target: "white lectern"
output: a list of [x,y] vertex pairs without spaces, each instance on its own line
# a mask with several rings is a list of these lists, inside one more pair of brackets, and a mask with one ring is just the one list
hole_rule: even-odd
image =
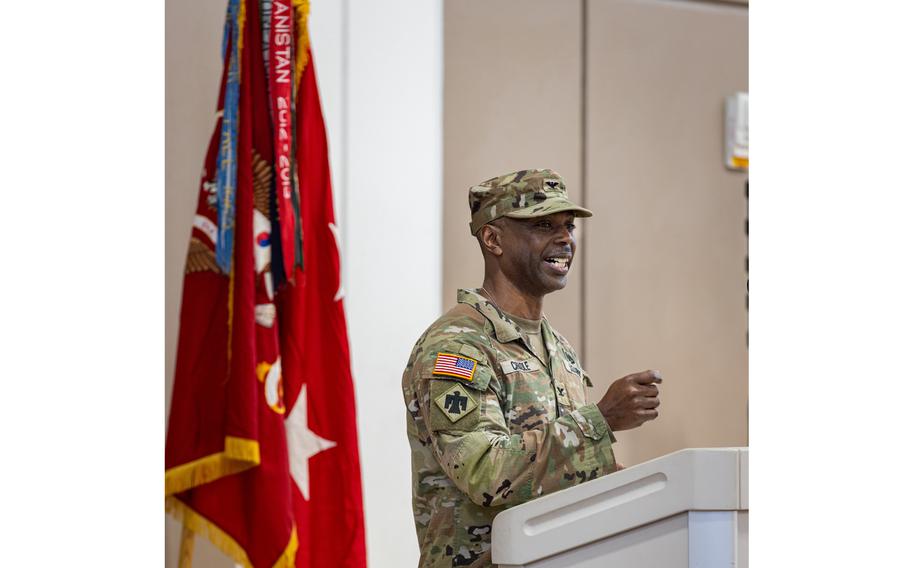
[[506,510],[495,517],[492,530],[492,561],[502,568],[592,568],[597,567],[648,568],[746,568],[748,553],[748,448],[684,449],[682,450]]

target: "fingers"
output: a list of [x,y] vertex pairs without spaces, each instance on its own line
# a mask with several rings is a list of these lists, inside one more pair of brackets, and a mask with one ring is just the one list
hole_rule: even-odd
[[637,384],[644,385],[648,385],[654,383],[662,383],[662,377],[659,371],[652,370],[642,372],[633,374],[627,377]]
[[659,398],[653,397],[637,397],[636,402],[640,408],[647,409],[656,409],[660,404]]
[[636,387],[638,393],[643,396],[651,397],[655,397],[659,395],[659,390],[657,386],[653,385],[639,385]]
[[645,409],[641,408],[634,411],[641,421],[641,423],[652,420],[656,419],[658,416],[658,411],[655,409]]
[[612,430],[616,431],[637,428],[646,422],[658,418],[657,408],[660,406],[658,385],[663,381],[659,371],[648,370],[626,376],[613,382],[597,405]]

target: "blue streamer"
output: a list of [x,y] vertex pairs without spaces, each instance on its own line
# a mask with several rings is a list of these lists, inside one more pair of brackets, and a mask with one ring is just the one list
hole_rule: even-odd
[[[218,221],[218,239],[216,245],[216,262],[225,275],[230,273],[233,248],[233,235],[236,215],[235,202],[237,175],[237,132],[239,108],[240,52],[238,46],[240,34],[239,17],[239,0],[229,0],[228,13],[225,25],[225,39],[223,43],[223,56],[228,67],[220,141],[217,159],[217,174],[216,178]],[[230,33],[230,50],[228,51],[227,33]]]

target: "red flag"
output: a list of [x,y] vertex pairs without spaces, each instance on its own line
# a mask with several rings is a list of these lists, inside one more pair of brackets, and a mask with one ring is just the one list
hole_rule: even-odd
[[[174,387],[166,448],[166,491],[169,509],[183,520],[186,530],[203,533],[243,566],[365,566],[365,543],[353,390],[341,288],[340,267],[324,126],[306,30],[308,2],[294,0],[294,90],[282,83],[289,66],[287,0],[265,2],[272,11],[270,19],[259,13],[259,0],[230,0],[226,57],[219,104],[220,116],[208,150],[187,262]],[[221,245],[231,256],[226,265],[215,251],[221,234],[233,234],[233,246]],[[230,59],[236,38],[241,38],[236,60]],[[264,39],[262,25],[268,21],[273,27]],[[293,99],[295,115],[283,112]],[[260,50],[265,44],[272,48],[268,58]]]
[[215,259],[218,220],[212,199],[220,125],[215,130],[207,157],[185,276],[174,388],[166,448],[166,491],[168,507],[191,531],[204,534],[240,564],[253,567],[292,566],[298,543],[295,527],[284,422],[285,414],[275,305],[271,301],[269,196],[271,180],[264,156],[271,159],[272,151],[263,61],[250,46],[261,45],[261,34],[257,0],[243,0],[239,13],[241,31],[239,98],[233,255],[229,275],[220,271]]
[[300,542],[296,567],[365,567],[366,561],[360,470],[353,388],[341,282],[338,231],[335,221],[325,131],[311,55],[309,63],[304,69],[298,90],[296,121],[297,148],[296,159],[299,173],[300,213],[304,239],[305,271],[297,271],[294,284],[279,292],[279,311],[281,322],[281,347],[289,413],[287,421],[292,475],[294,482],[294,508]]

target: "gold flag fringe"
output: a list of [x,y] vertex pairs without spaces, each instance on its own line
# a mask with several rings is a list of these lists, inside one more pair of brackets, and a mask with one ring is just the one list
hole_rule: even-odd
[[[172,495],[166,499],[166,509],[170,514],[183,523],[185,530],[204,535],[218,548],[236,562],[246,568],[253,568],[246,552],[240,544],[215,524]],[[294,568],[295,558],[299,544],[296,529],[296,525],[292,529],[289,541],[285,549],[273,565],[273,568]]]
[[167,512],[182,522],[184,526],[194,533],[201,534],[210,540],[213,544],[236,562],[247,568],[253,568],[244,549],[230,536],[219,527],[198,513],[186,504],[174,497],[167,497],[166,502]]
[[296,555],[299,545],[297,533],[295,524],[292,528],[291,536],[288,544],[285,550],[273,566],[273,568],[294,568]]
[[297,26],[297,32],[298,38],[295,71],[295,80],[299,83],[304,69],[308,62],[308,50],[310,42],[308,31],[308,19],[310,7],[310,0],[292,0]]
[[[241,52],[243,47],[244,28],[246,17],[246,4],[244,0],[240,0],[238,10],[238,25],[239,37],[237,38],[238,56]],[[238,75],[239,77],[242,66],[238,60]]]
[[226,436],[225,441],[224,451],[206,456],[166,470],[165,475],[165,495],[170,496],[209,482],[224,476],[240,472],[260,464],[259,445],[257,441],[248,439]]

